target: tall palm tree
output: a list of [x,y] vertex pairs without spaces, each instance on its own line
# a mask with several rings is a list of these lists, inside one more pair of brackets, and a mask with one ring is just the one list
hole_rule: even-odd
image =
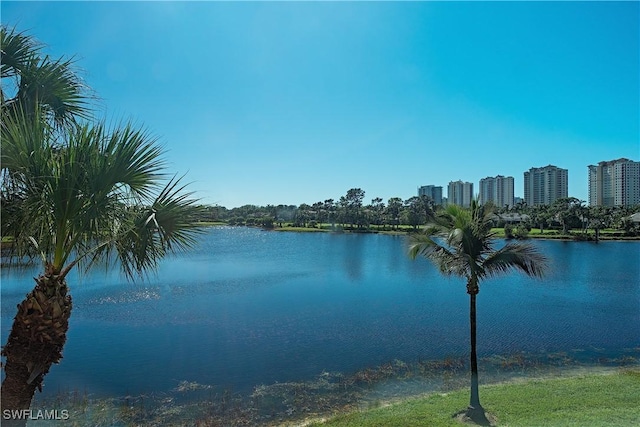
[[541,277],[546,267],[546,258],[529,245],[521,243],[508,243],[499,249],[494,249],[495,243],[491,227],[492,205],[479,205],[473,200],[470,210],[454,205],[450,205],[438,214],[422,233],[413,235],[408,254],[415,259],[419,254],[432,261],[444,275],[455,275],[466,279],[466,290],[470,297],[470,366],[471,374],[470,403],[465,413],[472,419],[481,424],[489,424],[479,400],[476,340],[476,298],[479,292],[479,285],[481,280],[514,270],[519,270],[530,276]]

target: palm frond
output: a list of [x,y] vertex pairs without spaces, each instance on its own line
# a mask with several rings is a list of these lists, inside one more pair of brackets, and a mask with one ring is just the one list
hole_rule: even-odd
[[2,116],[17,115],[21,109],[32,119],[37,107],[43,114],[39,118],[49,120],[61,129],[75,123],[80,119],[89,119],[91,115],[91,101],[93,97],[75,69],[75,60],[62,58],[55,60],[42,55],[42,45],[33,37],[2,26],[0,43],[2,48],[1,69],[3,82],[2,89]]
[[499,250],[494,249],[494,236],[491,230],[491,215],[494,208],[490,205],[481,206],[474,201],[470,209],[465,209],[456,205],[450,205],[436,217],[432,223],[427,226],[424,233],[414,235],[409,246],[409,256],[414,258],[420,255],[429,259],[446,275],[457,275],[469,279],[497,275],[512,269],[518,269],[532,276],[540,276],[546,268],[546,259],[532,247],[525,244],[509,244]]
[[186,186],[180,184],[180,179],[173,178],[165,186],[151,206],[142,208],[138,207],[130,209],[132,216],[125,225],[129,229],[124,229],[115,242],[115,246],[122,269],[127,276],[132,278],[138,275],[143,275],[156,268],[159,261],[169,252],[185,250],[194,246],[197,241],[196,236],[203,230],[197,226],[195,220],[203,208],[196,204],[198,200],[190,198],[192,193],[184,191]]
[[[76,125],[68,130],[61,140],[45,120],[30,121],[15,115],[2,123],[3,150],[2,157],[3,236],[11,235],[16,243],[16,257],[34,253],[30,239],[35,240],[54,271],[61,271],[71,257],[75,257],[71,264],[86,268],[97,262],[104,256],[109,260],[111,252],[121,254],[124,268],[132,267],[128,273],[151,269],[167,251],[187,248],[194,243],[193,222],[197,208],[179,179],[172,179],[165,187],[161,186],[162,169],[164,165],[161,148],[156,145],[156,139],[130,123],[107,129],[104,123]],[[154,223],[147,221],[150,211],[154,217]]]
[[128,277],[153,269],[167,252],[185,249],[194,245],[198,229],[194,227],[195,218],[200,209],[179,179],[173,178],[163,187],[165,160],[155,138],[142,128],[126,123],[109,128],[103,123],[90,123],[90,98],[87,88],[75,69],[75,60],[62,58],[55,60],[41,54],[42,45],[29,36],[1,26],[2,78],[16,84],[10,92],[5,90],[4,79],[0,98],[2,105],[0,128],[2,141],[1,164],[1,180],[2,236],[12,237],[13,260],[41,252],[48,270],[65,274],[76,265],[86,269],[103,260],[119,259]]
[[46,106],[56,124],[63,126],[75,122],[77,118],[89,119],[91,115],[91,103],[92,97],[89,96],[89,88],[74,69],[75,62],[74,58],[53,60],[46,56],[43,61],[37,66],[37,70],[34,74],[41,86],[37,98],[41,105]]
[[90,107],[87,88],[73,68],[74,63],[73,59],[65,59],[51,60],[48,56],[40,60],[33,60],[26,64],[20,75],[20,80],[16,100],[28,111],[34,111],[37,105],[44,110],[58,126],[63,127],[75,123],[77,118],[90,118]]
[[162,149],[157,143],[157,138],[151,135],[144,129],[137,128],[130,122],[120,125],[107,136],[103,137],[104,145],[100,148],[104,155],[103,161],[107,167],[104,178],[115,184],[123,185],[135,195],[145,198],[150,198],[159,189],[158,183],[163,176],[161,172],[166,164],[162,157]]
[[460,263],[458,261],[458,256],[454,249],[447,245],[447,240],[442,237],[443,231],[442,226],[435,224],[431,224],[425,228],[424,232],[412,235],[408,252],[410,257],[414,259],[418,256],[422,256],[432,261],[443,273],[448,275],[459,274]]
[[418,255],[427,256],[436,247],[440,245],[435,239],[439,230],[437,227],[431,226],[427,226],[422,233],[418,233],[411,235],[408,253],[410,258],[415,259]]
[[483,267],[483,276],[495,276],[499,274],[503,274],[514,269],[519,270],[530,276],[537,277],[542,277],[547,267],[547,261],[546,257],[529,244],[523,243],[509,243],[502,248],[492,253],[484,260]]
[[48,225],[52,219],[51,205],[48,201],[49,187],[47,180],[51,173],[52,148],[47,142],[52,137],[52,129],[43,121],[30,122],[20,115],[23,110],[17,109],[18,115],[5,117],[0,126],[0,136],[2,140],[2,150],[1,154],[2,176],[1,192],[2,202],[2,236],[11,238],[13,243],[11,247],[13,256],[9,261],[20,259],[25,256],[33,255],[32,238],[36,240],[41,251],[48,253],[50,249],[48,242],[39,238],[41,234],[51,235],[52,229]]
[[24,65],[30,62],[42,49],[43,45],[33,37],[23,32],[18,32],[15,27],[11,29],[3,25],[0,28],[0,62],[1,78],[7,78],[14,77],[23,71]]
[[203,210],[202,206],[197,204],[198,200],[191,197],[194,193],[185,191],[187,185],[181,184],[182,178],[173,177],[161,192],[152,206],[155,215],[154,220],[162,241],[170,250],[183,250],[192,247],[196,241],[195,237],[203,230],[196,225],[196,219],[201,216]]

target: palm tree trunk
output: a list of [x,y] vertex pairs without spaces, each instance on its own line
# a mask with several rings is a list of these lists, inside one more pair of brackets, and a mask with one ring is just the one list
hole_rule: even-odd
[[477,362],[477,350],[476,346],[477,341],[476,334],[476,292],[470,294],[470,342],[471,346],[470,357],[471,381],[470,406],[472,408],[476,408],[481,407],[479,397],[478,365]]
[[1,387],[1,406],[4,426],[25,426],[27,421],[24,417],[16,416],[5,420],[6,410],[13,411],[28,410],[36,389],[41,390],[44,378],[53,363],[58,363],[62,356],[62,350],[65,343],[72,303],[65,280],[51,274],[46,274],[37,278],[35,287],[18,306],[18,310],[7,342],[2,351],[2,355],[6,357],[5,378]]
[[470,341],[471,345],[470,358],[471,378],[470,401],[469,406],[465,412],[467,416],[479,425],[491,425],[485,414],[484,408],[480,405],[479,392],[478,369],[477,358],[476,341],[476,299],[479,289],[477,284],[468,284],[468,292],[470,296]]

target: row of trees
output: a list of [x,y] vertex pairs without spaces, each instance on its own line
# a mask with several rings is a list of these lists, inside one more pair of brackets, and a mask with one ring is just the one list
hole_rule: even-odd
[[[433,201],[427,196],[416,196],[403,200],[398,197],[389,198],[386,203],[380,197],[372,198],[369,204],[364,203],[365,191],[359,188],[353,188],[337,200],[329,199],[311,204],[291,205],[270,205],[264,206],[248,205],[231,209],[219,206],[205,206],[202,221],[221,221],[236,225],[257,225],[269,228],[286,224],[303,227],[314,227],[320,224],[330,224],[352,229],[374,229],[383,230],[396,229],[401,225],[410,226],[414,229],[427,223],[442,207],[434,205]],[[630,215],[640,210],[640,205],[634,208],[594,206],[586,206],[585,202],[575,198],[562,198],[549,205],[527,206],[524,202],[512,207],[497,208],[494,213],[493,222],[494,226],[516,225],[525,230],[536,228],[543,230],[554,229],[564,234],[568,234],[572,230],[586,231],[591,228],[597,232],[603,229],[618,229],[632,235],[639,232],[638,225],[630,220]]]
[[365,192],[361,188],[349,189],[346,195],[341,197],[337,200],[329,199],[312,204],[290,205],[270,205],[264,206],[248,205],[231,209],[219,206],[209,206],[203,207],[206,213],[202,220],[209,221],[221,221],[233,224],[248,225],[274,224],[280,226],[287,224],[304,227],[312,227],[322,224],[330,224],[344,228],[355,229],[367,229],[373,227],[377,229],[397,229],[399,225],[409,225],[416,228],[433,215],[435,207],[430,199],[426,196],[410,198],[404,201],[398,197],[389,198],[386,205],[381,197],[373,198],[369,204],[364,204]]
[[584,201],[572,197],[559,199],[550,205],[545,205],[529,207],[525,205],[518,205],[511,209],[513,211],[527,215],[526,224],[543,230],[547,228],[556,228],[567,234],[572,230],[580,230],[584,232],[588,229],[593,229],[597,233],[603,229],[615,229],[622,230],[630,234],[635,234],[639,232],[638,227],[630,218],[633,213],[640,212],[640,206],[628,207],[587,206]]

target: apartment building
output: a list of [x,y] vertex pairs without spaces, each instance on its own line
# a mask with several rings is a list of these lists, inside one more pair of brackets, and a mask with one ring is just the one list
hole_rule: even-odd
[[499,175],[495,177],[487,177],[480,180],[479,185],[479,204],[485,204],[492,201],[496,207],[514,206],[514,178]]
[[450,204],[455,204],[464,207],[470,207],[474,196],[473,189],[473,184],[469,182],[464,182],[460,180],[453,182],[453,181],[448,184],[448,188],[447,201]]
[[632,206],[640,204],[640,163],[624,158],[614,160],[600,162],[596,165],[589,165],[588,170],[589,206]]
[[424,196],[422,195],[429,197],[433,201],[434,205],[443,205],[442,189],[443,190],[442,186],[426,185],[427,186],[422,186],[418,188],[418,196]]
[[524,199],[528,206],[550,205],[557,199],[568,197],[568,170],[552,165],[538,168],[532,168],[528,171],[524,172]]

